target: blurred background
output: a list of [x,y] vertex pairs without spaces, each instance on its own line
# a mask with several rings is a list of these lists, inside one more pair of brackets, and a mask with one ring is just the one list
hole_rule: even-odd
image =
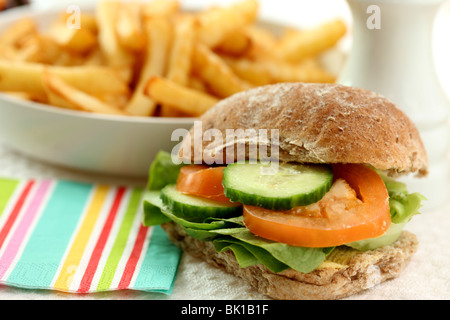
[[[318,0],[314,1],[300,0],[293,1],[291,0],[260,0],[260,17],[269,21],[277,22],[302,28],[316,25],[336,17],[340,17],[348,23],[349,31],[347,34],[346,41],[342,41],[341,45],[344,50],[349,50],[351,43],[351,35],[352,19],[351,12],[345,0]],[[450,41],[447,39],[450,32],[450,1],[446,1],[442,6],[436,18],[433,39],[434,52],[436,67],[444,89],[448,97],[450,97],[450,58]],[[233,0],[181,0],[180,2],[187,6],[196,6],[203,7],[215,4],[228,4],[234,2]],[[63,3],[75,4],[83,1],[49,0],[31,0],[32,5],[39,9],[46,8]]]

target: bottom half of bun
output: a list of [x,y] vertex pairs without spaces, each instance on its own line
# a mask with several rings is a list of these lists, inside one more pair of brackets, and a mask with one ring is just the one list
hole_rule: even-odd
[[273,273],[263,265],[256,265],[244,268],[240,268],[231,250],[220,253],[216,252],[211,242],[200,241],[187,235],[183,228],[173,222],[169,222],[162,225],[172,243],[191,255],[201,259],[216,267],[241,278],[247,282],[259,292],[273,299],[288,300],[303,300],[307,299],[322,300],[341,299],[372,287],[380,283],[398,276],[406,266],[417,249],[418,241],[415,235],[404,230],[400,237],[391,245],[368,251],[359,251],[345,246],[337,247],[317,269],[310,273],[303,273],[290,269],[284,271],[280,273]]

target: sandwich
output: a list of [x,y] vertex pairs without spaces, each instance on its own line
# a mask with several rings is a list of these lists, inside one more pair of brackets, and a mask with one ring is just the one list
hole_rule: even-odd
[[368,90],[335,84],[282,83],[260,87],[236,94],[221,101],[206,112],[171,153],[161,151],[151,164],[146,195],[144,201],[144,225],[161,225],[172,242],[184,251],[244,280],[261,293],[275,299],[341,299],[398,276],[404,270],[418,246],[417,236],[405,230],[406,223],[419,212],[425,197],[418,193],[410,193],[398,177],[411,174],[421,177],[427,174],[428,160],[418,130],[404,113],[385,97]]

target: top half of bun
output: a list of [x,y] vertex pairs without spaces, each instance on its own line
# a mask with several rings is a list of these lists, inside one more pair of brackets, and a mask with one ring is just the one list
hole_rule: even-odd
[[[283,162],[320,163],[349,163],[368,164],[376,168],[394,174],[417,173],[418,176],[427,174],[428,161],[425,149],[417,129],[408,117],[390,101],[384,97],[369,90],[333,84],[282,83],[260,87],[236,94],[220,102],[203,115],[201,119],[203,130],[214,128],[221,131],[225,137],[227,129],[279,129],[279,160]],[[191,147],[190,157],[201,150],[193,143],[192,131],[183,142],[181,151],[184,147]],[[226,146],[224,137],[223,141],[204,142],[200,149],[204,150],[210,143],[214,143],[216,152],[224,151]],[[182,150],[179,155],[184,159],[187,155]]]

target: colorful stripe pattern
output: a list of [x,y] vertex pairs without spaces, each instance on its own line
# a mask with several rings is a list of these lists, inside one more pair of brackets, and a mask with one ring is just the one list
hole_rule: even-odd
[[139,188],[108,186],[56,180],[17,180],[0,178],[0,284],[26,288],[47,289],[69,292],[83,293],[127,289],[171,293],[180,257],[180,251],[172,245],[160,227],[145,227],[141,224],[142,218],[141,204],[143,189]]

